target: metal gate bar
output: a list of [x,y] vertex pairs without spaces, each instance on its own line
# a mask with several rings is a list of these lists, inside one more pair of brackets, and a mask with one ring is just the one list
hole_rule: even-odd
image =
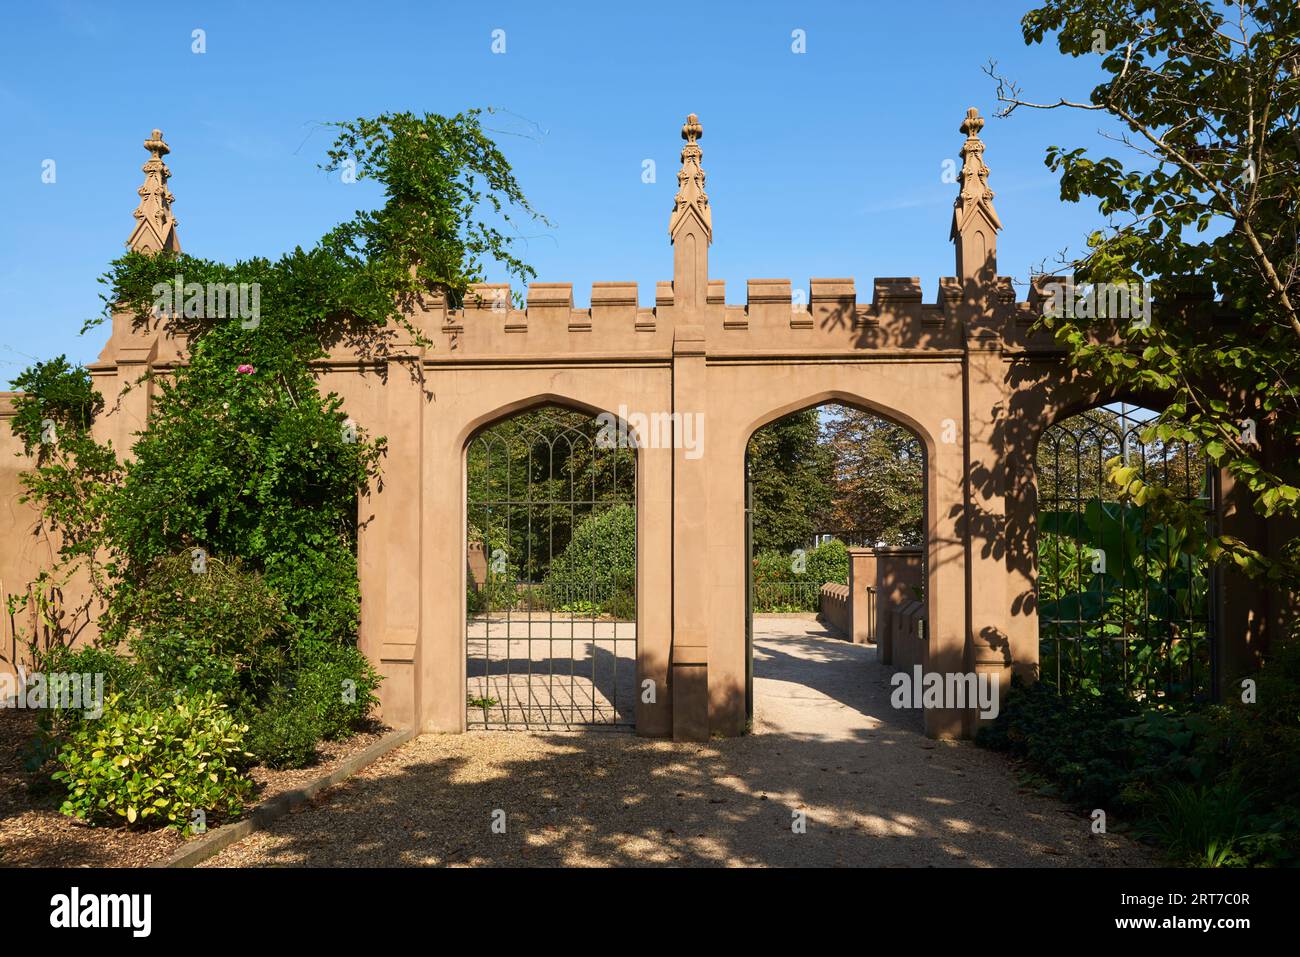
[[[466,623],[468,727],[550,731],[633,726],[635,721],[637,646],[635,612],[635,461],[632,449],[603,441],[599,421],[588,414],[548,407],[500,422],[472,438],[467,451],[469,574]],[[595,522],[585,550],[573,538],[586,522]],[[475,568],[475,547],[482,551],[483,568]],[[631,573],[616,560],[630,557]]]
[[1155,414],[1123,404],[1087,411],[1048,428],[1039,447],[1039,621],[1042,676],[1063,693],[1093,693],[1116,688],[1147,698],[1214,698],[1217,672],[1213,607],[1213,572],[1208,562],[1179,550],[1176,532],[1155,522],[1144,507],[1120,502],[1107,478],[1108,460],[1121,455],[1143,481],[1169,489],[1185,502],[1200,503],[1211,529],[1216,515],[1211,466],[1199,448],[1180,442],[1142,442],[1142,432]]

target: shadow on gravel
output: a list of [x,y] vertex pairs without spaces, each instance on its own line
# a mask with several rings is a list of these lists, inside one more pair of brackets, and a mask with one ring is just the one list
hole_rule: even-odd
[[[1150,862],[1142,850],[1115,836],[1091,837],[1087,819],[1051,800],[1025,793],[1002,758],[974,747],[926,740],[918,713],[889,708],[889,671],[876,663],[874,650],[811,634],[757,637],[756,674],[779,722],[749,736],[692,744],[638,738],[628,734],[487,732],[418,738],[369,774],[339,787],[314,807],[280,821],[249,852],[259,864],[327,866],[460,865],[495,866],[702,866],[735,865],[822,866],[1129,866]],[[494,812],[504,812],[505,833],[493,833]],[[818,718],[838,722],[834,735],[815,726]],[[793,826],[803,814],[806,833]]]

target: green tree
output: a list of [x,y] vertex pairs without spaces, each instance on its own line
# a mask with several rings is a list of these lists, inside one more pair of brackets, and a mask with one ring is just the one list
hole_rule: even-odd
[[481,110],[473,109],[448,117],[432,114],[393,113],[332,124],[338,132],[324,168],[335,172],[348,162],[354,163],[358,181],[372,177],[384,186],[385,204],[377,211],[360,211],[325,237],[321,244],[333,261],[349,266],[352,289],[363,300],[370,298],[360,288],[367,281],[388,296],[375,304],[383,314],[391,312],[394,291],[416,296],[432,285],[447,290],[454,306],[461,301],[470,284],[482,280],[485,262],[495,261],[524,283],[536,273],[514,250],[518,235],[507,234],[519,218],[550,223],[528,203],[504,156],[480,125]]
[[848,407],[835,407],[824,423],[824,440],[834,454],[834,502],[829,516],[833,530],[865,544],[914,545],[923,542],[924,489],[925,485],[924,462],[920,440],[907,429],[865,411]]
[[[1151,281],[1157,303],[1151,324],[1052,317],[1042,322],[1069,351],[1071,364],[1117,392],[1158,392],[1169,402],[1147,433],[1155,440],[1196,445],[1251,493],[1256,513],[1292,529],[1300,513],[1296,463],[1300,456],[1300,388],[1295,373],[1300,347],[1300,8],[1293,0],[1245,0],[1230,4],[1205,0],[1050,0],[1026,14],[1021,23],[1027,44],[1041,43],[1050,35],[1063,55],[1094,58],[1105,77],[1085,99],[1030,100],[991,64],[1004,117],[1021,108],[1080,110],[1110,116],[1129,151],[1128,161],[1055,146],[1047,150],[1046,165],[1061,176],[1061,198],[1074,202],[1090,196],[1108,221],[1088,237],[1086,254],[1063,265],[1085,282]],[[1271,557],[1232,536],[1207,533],[1198,507],[1142,480],[1133,467],[1116,460],[1109,476],[1127,498],[1150,507],[1154,517],[1185,532],[1184,546],[1295,588],[1300,587],[1300,535]],[[1193,297],[1210,290],[1223,303],[1231,317],[1214,317]]]
[[790,415],[755,432],[748,446],[748,466],[753,488],[754,551],[773,549],[784,552],[809,545],[831,507],[835,465],[832,451],[820,441],[819,409],[811,409]]
[[187,256],[129,254],[112,265],[109,300],[144,318],[155,309],[157,287],[179,274],[186,284],[253,284],[260,290],[258,317],[172,314],[169,323],[189,336],[189,361],[157,384],[159,395],[119,494],[113,498],[105,519],[109,534],[124,559],[124,586],[135,587],[160,557],[200,548],[216,556],[239,558],[278,592],[302,634],[337,641],[354,637],[360,608],[356,566],[356,497],[379,467],[385,444],[349,421],[338,395],[320,393],[311,365],[343,334],[380,349],[392,324],[407,324],[403,310],[413,296],[437,288],[457,300],[482,274],[483,261],[491,257],[525,281],[532,273],[493,220],[509,223],[512,212],[535,217],[504,157],[479,125],[477,110],[448,117],[399,113],[335,124],[337,138],[327,153],[327,171],[352,163],[358,180],[375,179],[384,187],[384,203],[375,211],[360,211],[308,250],[298,248],[276,260],[254,259],[228,265]]
[[[123,561],[124,587],[129,590],[147,581],[157,560],[201,548],[210,557],[239,557],[280,595],[301,632],[341,642],[355,635],[360,603],[355,556],[357,496],[378,463],[382,446],[349,427],[339,397],[320,395],[308,364],[286,343],[275,339],[275,318],[267,317],[261,329],[244,331],[236,321],[207,333],[194,344],[188,364],[177,370],[173,381],[163,380],[147,427],[138,440],[121,491],[110,499],[105,527]],[[129,627],[129,617],[115,625]]]

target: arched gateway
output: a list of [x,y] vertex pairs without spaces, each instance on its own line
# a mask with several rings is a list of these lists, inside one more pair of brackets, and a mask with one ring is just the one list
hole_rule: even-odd
[[[923,444],[927,473],[923,598],[907,659],[940,673],[997,673],[1005,690],[1012,672],[1035,678],[1040,650],[1036,597],[1034,450],[1044,429],[1071,411],[1110,399],[1068,372],[1050,336],[1028,331],[1046,296],[1039,284],[1020,302],[1009,278],[996,274],[997,218],[979,134],[984,122],[973,108],[962,123],[962,170],[951,230],[957,274],[940,279],[935,300],[927,303],[917,278],[877,278],[865,303],[851,279],[816,279],[797,297],[789,279],[749,279],[744,304],[727,304],[723,282],[709,279],[708,256],[713,233],[696,116],[688,116],[668,237],[673,247],[673,280],[658,283],[654,308],[640,308],[635,282],[594,283],[588,309],[574,309],[570,283],[532,283],[524,310],[513,309],[507,285],[480,285],[459,310],[432,294],[409,314],[428,345],[404,333],[365,353],[342,341],[319,366],[321,388],[341,395],[352,418],[389,442],[381,480],[360,506],[361,647],[383,672],[382,717],[392,724],[452,732],[466,729],[467,451],[481,430],[516,413],[547,404],[617,416],[635,432],[636,584],[635,663],[638,694],[634,723],[639,734],[694,739],[741,733],[746,719],[745,451],[754,430],[793,411],[833,401],[875,412],[912,430]],[[97,437],[125,450],[148,416],[152,387],[126,387],[185,360],[184,339],[121,312],[92,375],[110,410],[97,422]],[[36,515],[19,502],[18,472],[27,466],[6,426],[0,432],[0,493],[6,501],[0,532],[11,547],[0,558],[0,588],[18,592],[50,558],[49,545],[31,535]],[[155,131],[130,246],[141,251],[178,250],[161,135]],[[1224,674],[1250,663],[1260,641],[1257,590],[1235,586],[1217,597],[1217,645]],[[975,729],[975,710],[930,708],[924,722],[930,735],[964,736]],[[698,427],[695,443],[668,440],[687,419]],[[1246,536],[1246,521],[1229,508],[1221,519]],[[6,658],[18,656],[13,622],[8,623]],[[1221,476],[1218,497],[1231,503],[1233,492]],[[12,413],[8,398],[0,399],[0,418]]]

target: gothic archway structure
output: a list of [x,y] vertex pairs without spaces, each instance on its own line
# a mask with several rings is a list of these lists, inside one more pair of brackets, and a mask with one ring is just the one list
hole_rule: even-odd
[[[741,475],[746,441],[755,429],[792,411],[833,399],[874,411],[915,431],[925,447],[927,511],[926,667],[937,672],[997,672],[1004,690],[1013,671],[1033,679],[1038,665],[1034,538],[1035,502],[1033,455],[1043,429],[1075,408],[1111,400],[1068,371],[1049,335],[1029,331],[1046,295],[1037,285],[1019,302],[1010,279],[996,273],[997,217],[983,159],[982,120],[972,108],[962,123],[961,172],[951,231],[956,269],[928,303],[916,278],[877,278],[865,302],[852,278],[811,279],[799,296],[788,279],[749,279],[744,304],[728,304],[722,282],[708,278],[708,255],[713,236],[696,116],[688,117],[669,236],[673,249],[673,280],[657,283],[654,307],[641,307],[635,282],[596,282],[587,309],[574,309],[571,283],[532,283],[524,309],[514,309],[506,285],[480,285],[458,310],[433,293],[411,309],[410,319],[430,345],[395,331],[379,349],[363,352],[342,340],[318,369],[323,390],[339,393],[354,420],[389,441],[381,482],[360,505],[361,645],[385,676],[381,694],[384,720],[435,732],[465,729],[466,443],[479,428],[519,410],[549,402],[623,416],[699,416],[703,449],[674,448],[658,429],[637,437],[638,682],[655,684],[654,702],[637,706],[638,733],[697,740],[741,732],[745,723],[744,542]],[[147,368],[162,372],[185,359],[185,342],[164,328],[117,314],[103,355],[90,371],[110,410],[95,429],[123,450],[148,417],[150,388],[128,388]],[[0,493],[11,506],[1,519],[5,540],[26,543],[0,556],[0,587],[15,592],[49,556],[23,536],[37,524],[29,507],[18,504],[20,460],[8,427],[0,430]],[[145,143],[151,153],[133,249],[177,249],[161,133]],[[1264,639],[1263,592],[1232,587],[1238,605],[1219,611],[1226,672],[1252,661]],[[973,710],[931,709],[924,715],[928,734],[969,736],[977,720]],[[1248,539],[1253,530],[1244,510],[1226,518]],[[0,417],[12,410],[0,397]]]

